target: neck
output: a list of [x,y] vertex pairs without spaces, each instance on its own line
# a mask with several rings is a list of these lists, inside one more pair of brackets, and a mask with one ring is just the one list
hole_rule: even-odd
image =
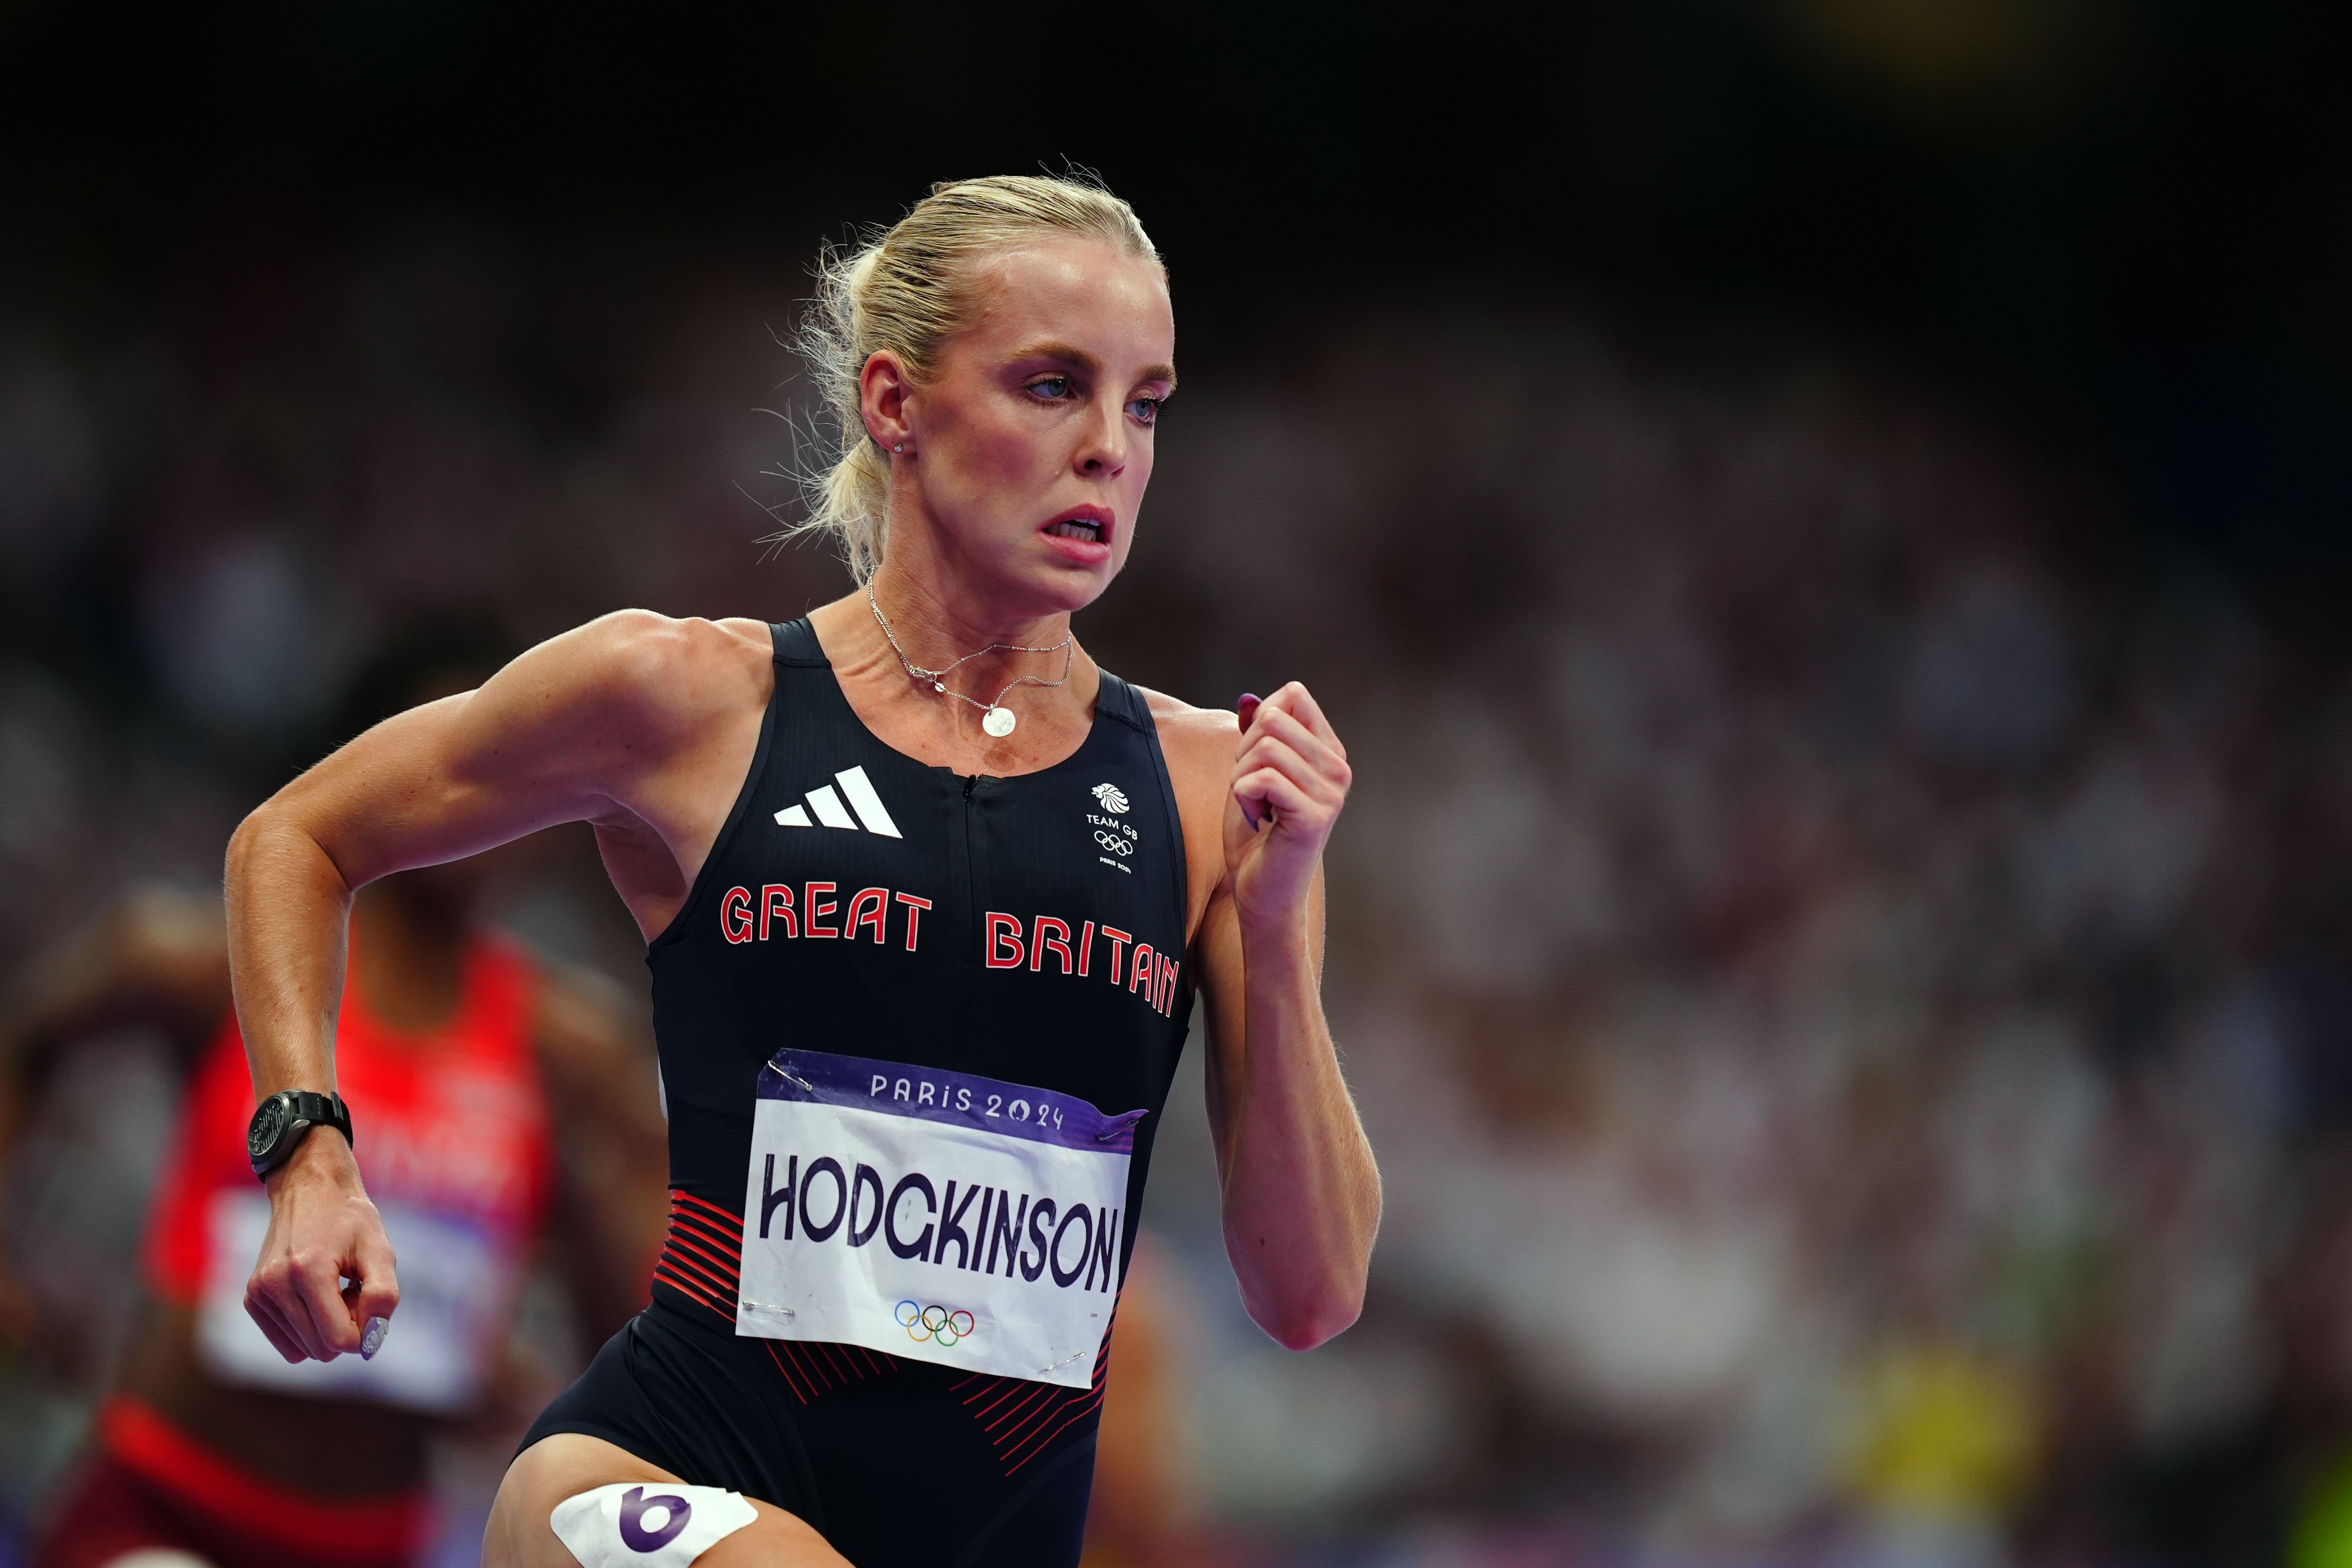
[[986,700],[1007,682],[1025,676],[1057,680],[1075,658],[1068,611],[1041,614],[956,600],[911,572],[892,571],[887,562],[866,590],[878,637],[892,647],[889,657],[917,669],[939,671],[950,689]]

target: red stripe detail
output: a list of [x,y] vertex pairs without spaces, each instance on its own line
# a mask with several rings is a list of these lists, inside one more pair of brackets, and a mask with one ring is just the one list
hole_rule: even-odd
[[986,1386],[966,1398],[965,1403],[971,1406],[984,1399],[989,1401],[974,1411],[976,1419],[985,1415],[996,1405],[1017,1392],[1020,1386],[1016,1381],[990,1375]]
[[740,1281],[701,1262],[683,1249],[672,1247],[665,1249],[659,1260],[672,1268],[688,1273],[698,1278],[721,1296],[732,1297],[738,1293]]
[[793,1347],[793,1352],[804,1375],[823,1394],[839,1385],[839,1380],[833,1368],[816,1352],[823,1347],[801,1342]]
[[775,1342],[767,1342],[767,1348],[772,1361],[800,1403],[806,1405],[809,1401],[809,1395],[803,1392],[782,1357],[778,1354]]
[[993,1439],[1001,1453],[1007,1453],[1020,1447],[1036,1427],[1052,1419],[1054,1415],[1071,1403],[1066,1399],[1047,1399],[1024,1414],[1003,1432],[995,1435]]
[[731,1322],[734,1316],[729,1310],[702,1288],[683,1277],[665,1270],[657,1265],[654,1278]]
[[743,1224],[743,1216],[681,1190],[672,1189],[673,1205],[689,1205],[740,1234]]
[[1058,1426],[1055,1427],[1041,1439],[1020,1459],[1010,1464],[1006,1472],[1008,1477],[1041,1455],[1064,1430],[1099,1406],[1099,1400],[1087,1401],[1084,1408],[1075,1410]]
[[420,1489],[358,1500],[323,1500],[256,1476],[222,1457],[143,1404],[118,1395],[103,1406],[99,1420],[105,1447],[122,1464],[211,1517],[284,1550],[342,1563],[398,1561],[423,1546],[433,1526],[431,1500]]
[[689,1234],[736,1259],[740,1265],[740,1249],[734,1235],[722,1230],[711,1222],[690,1211],[674,1207],[670,1215],[671,1234]]
[[698,1301],[709,1304],[719,1300],[701,1280],[678,1269],[666,1255],[656,1263],[655,1277],[692,1296]]
[[[1023,1398],[984,1428],[992,1434],[1000,1426],[1022,1414],[1023,1410],[1037,1403],[1042,1399],[1050,1399],[1054,1391],[1053,1385],[1036,1384],[1034,1392]],[[1013,1430],[1017,1431],[1021,1423],[1016,1423]]]
[[696,1243],[688,1241],[674,1232],[665,1248],[665,1256],[696,1261],[715,1283],[730,1292],[740,1289],[740,1266]]

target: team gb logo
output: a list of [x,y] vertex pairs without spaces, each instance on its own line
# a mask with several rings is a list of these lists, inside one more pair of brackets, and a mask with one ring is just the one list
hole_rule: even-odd
[[1115,784],[1105,783],[1094,786],[1091,792],[1098,800],[1106,810],[1114,815],[1123,815],[1129,810],[1131,802]]

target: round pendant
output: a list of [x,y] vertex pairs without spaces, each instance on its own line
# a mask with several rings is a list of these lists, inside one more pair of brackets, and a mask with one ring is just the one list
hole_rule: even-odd
[[1016,717],[1010,709],[1000,705],[992,707],[984,713],[982,722],[982,730],[992,737],[1002,738],[1011,734],[1015,728]]

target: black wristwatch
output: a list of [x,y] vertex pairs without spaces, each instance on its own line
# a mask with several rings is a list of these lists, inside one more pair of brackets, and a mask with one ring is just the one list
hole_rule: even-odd
[[260,1101],[248,1125],[247,1144],[249,1161],[257,1178],[263,1179],[289,1160],[309,1131],[315,1126],[330,1126],[341,1132],[348,1143],[353,1141],[348,1108],[338,1095],[323,1095],[310,1091],[282,1091]]

